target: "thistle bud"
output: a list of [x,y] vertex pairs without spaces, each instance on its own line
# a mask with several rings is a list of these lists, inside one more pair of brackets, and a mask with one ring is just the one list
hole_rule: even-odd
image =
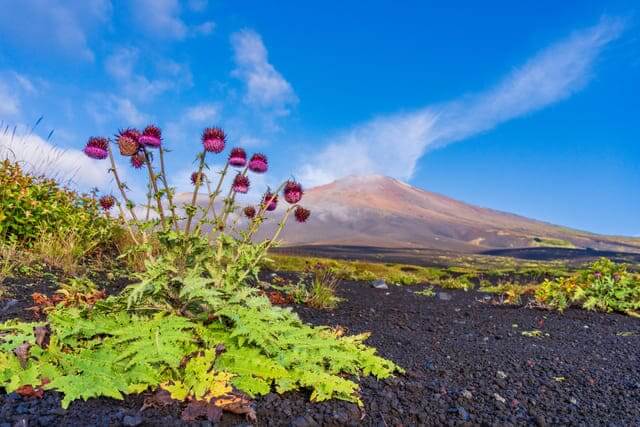
[[294,214],[296,221],[300,223],[305,223],[308,219],[309,218],[311,213],[310,210],[304,208],[300,206],[298,206],[295,211]]
[[277,206],[278,198],[277,194],[274,194],[269,191],[267,192],[266,192],[263,198],[262,204],[265,208],[266,211],[273,211],[275,210]]
[[202,172],[193,172],[191,175],[191,183],[194,185],[199,184],[197,185],[201,185],[206,177],[204,173]]
[[104,195],[106,196],[102,196],[99,200],[99,203],[103,210],[108,211],[113,207],[115,203],[115,199],[113,196],[109,195]]
[[256,213],[256,209],[252,206],[246,206],[243,211],[245,216],[250,219],[252,219],[255,217]]

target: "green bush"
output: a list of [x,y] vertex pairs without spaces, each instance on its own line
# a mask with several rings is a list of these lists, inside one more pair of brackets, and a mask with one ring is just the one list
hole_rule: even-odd
[[603,258],[593,263],[588,269],[580,270],[570,277],[547,280],[536,290],[536,300],[543,305],[554,309],[563,310],[573,304],[579,304],[585,309],[609,312],[615,311],[635,314],[640,308],[640,278],[638,274],[629,272],[624,264],[618,264]]
[[7,244],[15,244],[20,248],[33,248],[40,253],[49,253],[52,258],[63,258],[67,255],[76,260],[108,245],[118,231],[114,222],[102,214],[95,198],[62,188],[53,180],[42,177],[34,177],[24,172],[18,164],[5,160],[0,163],[0,242]]

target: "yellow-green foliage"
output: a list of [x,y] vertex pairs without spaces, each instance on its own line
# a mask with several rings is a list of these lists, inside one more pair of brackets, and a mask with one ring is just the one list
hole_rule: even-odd
[[18,248],[27,248],[56,265],[62,267],[69,265],[109,242],[118,231],[118,227],[110,220],[100,213],[100,209],[95,199],[86,195],[81,195],[61,187],[53,180],[34,177],[22,171],[19,165],[5,160],[0,163],[0,241],[15,243]]
[[442,269],[431,267],[411,266],[400,264],[339,260],[314,257],[302,257],[275,254],[270,255],[271,261],[265,263],[265,267],[280,271],[303,271],[314,265],[326,266],[332,269],[342,280],[369,281],[377,279],[383,279],[390,283],[396,283],[404,285],[409,285],[434,282],[447,274]]
[[[197,253],[176,267],[174,257],[183,252],[170,250],[163,257],[147,262],[145,272],[138,275],[140,282],[130,286],[121,294],[99,302],[92,308],[57,308],[47,316],[52,341],[46,349],[35,344],[34,327],[43,325],[13,321],[0,325],[0,383],[9,393],[24,385],[40,386],[44,377],[50,381],[44,388],[64,392],[64,407],[75,399],[102,396],[119,398],[123,395],[161,386],[177,398],[213,396],[229,389],[231,384],[252,396],[268,393],[273,389],[279,392],[304,388],[310,389],[312,399],[318,401],[336,398],[360,403],[357,383],[344,376],[372,375],[378,378],[388,377],[399,368],[395,364],[376,355],[374,349],[364,345],[367,334],[345,337],[328,328],[305,325],[292,310],[272,306],[268,299],[238,279],[238,265],[256,258],[245,253],[246,260],[223,266],[207,250],[199,255],[197,241],[191,250]],[[21,364],[14,351],[23,341],[32,344],[28,358]],[[90,286],[85,281],[68,284],[74,288]],[[220,349],[219,354],[211,353],[210,349]],[[245,278],[252,271],[245,268]]]
[[553,309],[564,310],[573,303],[580,304],[583,308],[608,312],[615,311],[624,312],[635,315],[640,308],[640,274],[628,272],[626,265],[616,264],[605,258],[595,262],[587,269],[578,271],[570,277],[553,280],[546,280],[536,291],[536,300],[540,303]]

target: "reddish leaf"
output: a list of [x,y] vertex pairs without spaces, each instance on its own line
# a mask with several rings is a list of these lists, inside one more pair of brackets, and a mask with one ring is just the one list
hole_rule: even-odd
[[254,422],[257,420],[256,413],[252,406],[252,401],[248,398],[239,394],[232,394],[220,398],[212,399],[212,403],[215,399],[215,405],[221,408],[222,410],[236,414],[243,414],[249,421]]
[[35,388],[35,389],[30,385],[25,385],[16,389],[16,393],[24,397],[33,397],[42,398],[44,393],[44,390],[40,387]]
[[50,340],[51,330],[48,324],[47,325],[34,327],[34,333],[36,340],[36,344],[43,348],[47,348],[49,344]]
[[22,368],[26,368],[27,361],[29,357],[31,344],[27,342],[25,342],[22,344],[14,349],[14,353],[18,359],[22,367]]

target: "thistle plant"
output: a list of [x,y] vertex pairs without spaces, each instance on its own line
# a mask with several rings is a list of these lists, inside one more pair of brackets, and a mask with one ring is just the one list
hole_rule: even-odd
[[[155,258],[149,242],[154,237],[174,233],[174,239],[186,239],[202,235],[208,227],[208,241],[213,244],[224,236],[232,236],[243,244],[237,249],[250,244],[269,214],[275,211],[281,198],[289,204],[277,226],[272,238],[267,240],[263,247],[265,251],[274,244],[292,212],[297,222],[307,222],[311,212],[299,205],[304,193],[301,184],[293,180],[284,181],[275,192],[268,188],[263,194],[258,206],[239,206],[236,200],[238,195],[244,195],[251,190],[251,173],[264,175],[268,170],[268,157],[262,153],[255,153],[249,157],[242,147],[232,147],[222,169],[215,174],[210,172],[209,161],[217,161],[227,146],[227,136],[222,128],[210,127],[203,130],[201,140],[202,148],[195,158],[196,168],[190,178],[193,189],[188,203],[178,206],[175,200],[175,187],[170,186],[165,163],[166,150],[161,129],[152,124],[142,130],[127,128],[119,131],[113,141],[103,137],[90,137],[84,150],[87,156],[97,160],[109,159],[110,164],[109,173],[113,175],[119,194],[118,198],[110,194],[100,198],[100,204],[107,216],[114,206],[118,209],[118,219],[124,224],[135,243],[145,248],[144,252],[149,259]],[[128,186],[121,178],[116,160],[116,153],[127,158],[132,169],[146,169],[148,193],[146,203],[138,204],[132,199]],[[198,196],[204,193],[208,196],[205,206],[198,206]],[[232,173],[233,179],[228,189],[224,188],[226,177]],[[238,227],[239,223],[247,224],[244,228]],[[215,177],[212,183],[209,177]],[[160,242],[167,240],[159,238]]]

